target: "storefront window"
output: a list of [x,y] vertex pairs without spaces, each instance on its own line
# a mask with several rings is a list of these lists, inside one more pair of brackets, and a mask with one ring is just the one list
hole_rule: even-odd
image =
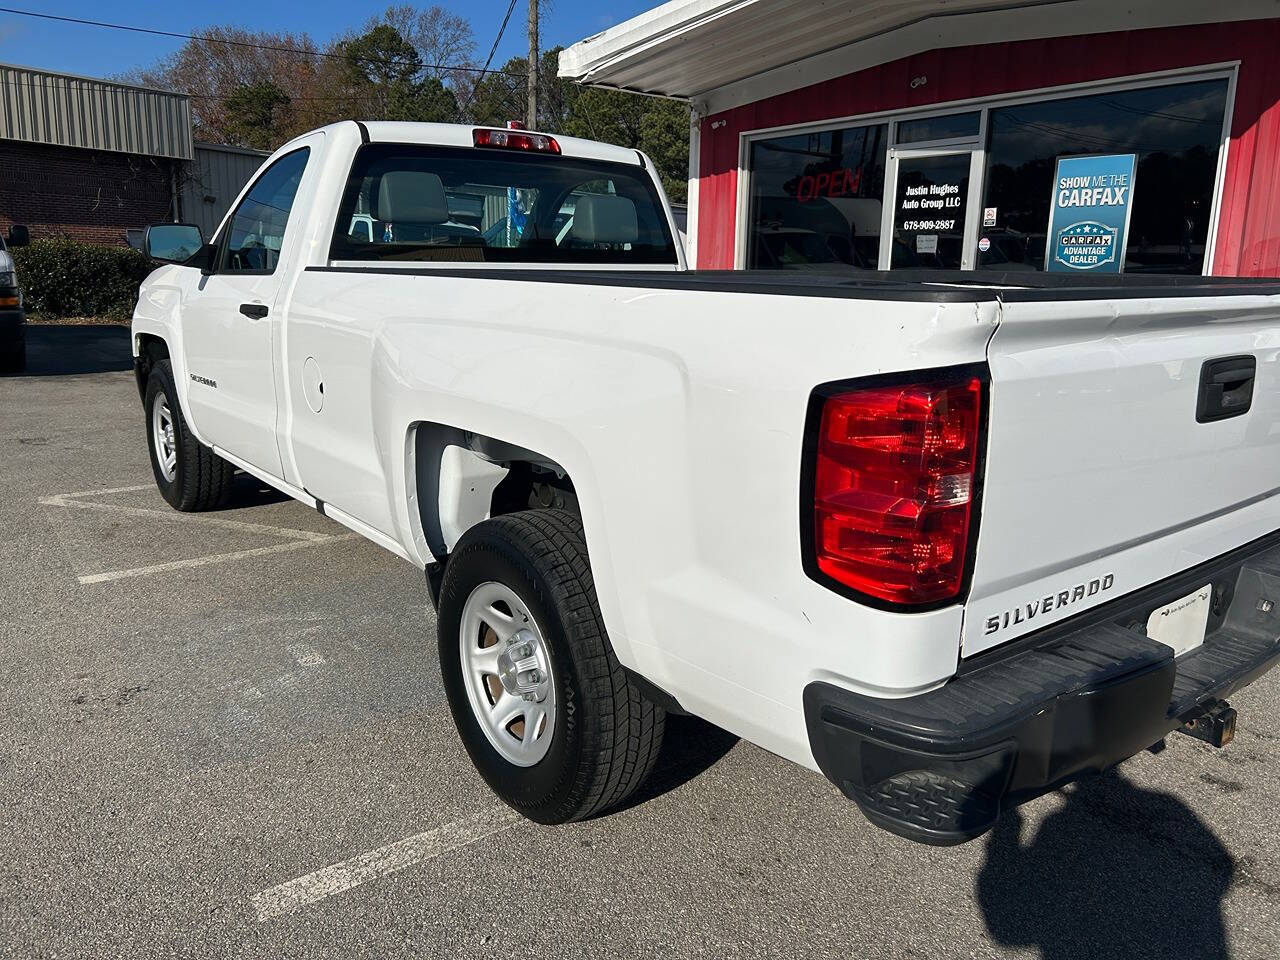
[[1220,79],[1051,100],[990,110],[979,268],[1006,270],[1042,270],[1045,266],[1046,240],[1055,172],[1059,157],[1137,154],[1124,272],[1199,274],[1203,272],[1227,93],[1227,80]]
[[[1228,90],[1226,77],[1003,105],[998,101],[959,113],[905,116],[884,122],[756,140],[750,144],[749,214],[745,259],[747,268],[876,269],[882,254],[891,268],[962,269],[1111,273],[1204,273]],[[971,158],[983,181],[975,186],[970,210],[968,173]],[[978,140],[985,116],[985,145]],[[892,236],[881,238],[884,220]]]
[[885,175],[887,124],[801,134],[754,142],[751,147],[750,232],[746,259],[749,268],[813,269],[849,267],[874,270],[878,263]]
[[980,128],[980,112],[975,111],[966,113],[955,114],[900,121],[897,130],[896,143],[900,145],[924,142],[978,137]]

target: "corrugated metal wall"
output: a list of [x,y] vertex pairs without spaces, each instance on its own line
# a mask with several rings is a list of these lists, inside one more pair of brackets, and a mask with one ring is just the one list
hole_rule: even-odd
[[[698,222],[698,266],[703,269],[733,267],[740,132],[1014,92],[1169,70],[1241,61],[1213,271],[1225,275],[1280,276],[1280,74],[1274,66],[1280,43],[1280,20],[1273,19],[1014,42],[931,51],[706,117],[702,122]],[[927,76],[927,85],[912,87],[912,78]]]
[[206,239],[210,239],[241,189],[254,175],[269,154],[261,152],[207,144],[195,144],[193,161],[183,172],[180,199],[182,219],[187,222],[199,224]]
[[21,67],[0,65],[0,138],[185,160],[192,158],[192,142],[190,104],[187,95],[146,89],[107,81],[42,72]]

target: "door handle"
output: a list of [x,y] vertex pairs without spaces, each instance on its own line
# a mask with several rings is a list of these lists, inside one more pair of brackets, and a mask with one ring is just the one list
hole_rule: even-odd
[[1207,360],[1202,366],[1196,419],[1200,424],[1242,415],[1250,409],[1252,400],[1256,370],[1256,358],[1250,355]]
[[268,315],[269,309],[267,305],[251,303],[244,303],[239,306],[239,310],[241,314],[251,319],[263,319]]

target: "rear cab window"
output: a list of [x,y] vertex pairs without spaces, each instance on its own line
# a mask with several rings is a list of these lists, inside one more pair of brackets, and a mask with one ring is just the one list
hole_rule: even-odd
[[676,250],[661,200],[644,168],[620,163],[487,149],[406,144],[367,144],[357,151],[337,216],[330,249],[331,261],[460,262],[620,265],[676,265]]

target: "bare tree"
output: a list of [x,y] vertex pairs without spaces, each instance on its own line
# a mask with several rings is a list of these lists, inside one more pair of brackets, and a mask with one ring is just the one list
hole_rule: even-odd
[[[391,93],[375,80],[357,83],[351,74],[349,53],[355,48],[366,65],[391,67],[412,66],[413,77],[401,78],[414,89],[429,92],[428,103],[416,105],[434,116],[447,111],[451,116],[470,99],[475,74],[461,68],[474,67],[474,38],[469,21],[435,5],[421,9],[398,3],[368,21],[363,30],[351,29],[320,47],[306,34],[257,32],[234,26],[213,26],[199,31],[175,53],[150,67],[131,72],[122,79],[190,93],[196,138],[224,143],[277,145],[300,133],[343,118],[388,116],[385,100]],[[409,45],[411,57],[397,56],[370,42],[370,34],[379,27],[390,27]]]
[[381,24],[390,25],[417,50],[426,74],[446,82],[453,79],[454,67],[474,67],[475,39],[471,25],[467,20],[437,5],[420,9],[408,4],[396,4],[388,7],[382,14],[370,18],[365,25],[365,32]]
[[238,91],[268,83],[282,91],[289,103],[281,105],[274,124],[281,140],[315,126],[318,112],[312,108],[323,103],[316,83],[320,54],[319,48],[307,34],[255,32],[232,26],[215,26],[197,32],[196,38],[185,43],[178,51],[153,65],[130,74],[128,78],[148,85],[190,93],[196,137],[217,142],[237,143],[237,119],[228,115],[228,102],[235,103]]

